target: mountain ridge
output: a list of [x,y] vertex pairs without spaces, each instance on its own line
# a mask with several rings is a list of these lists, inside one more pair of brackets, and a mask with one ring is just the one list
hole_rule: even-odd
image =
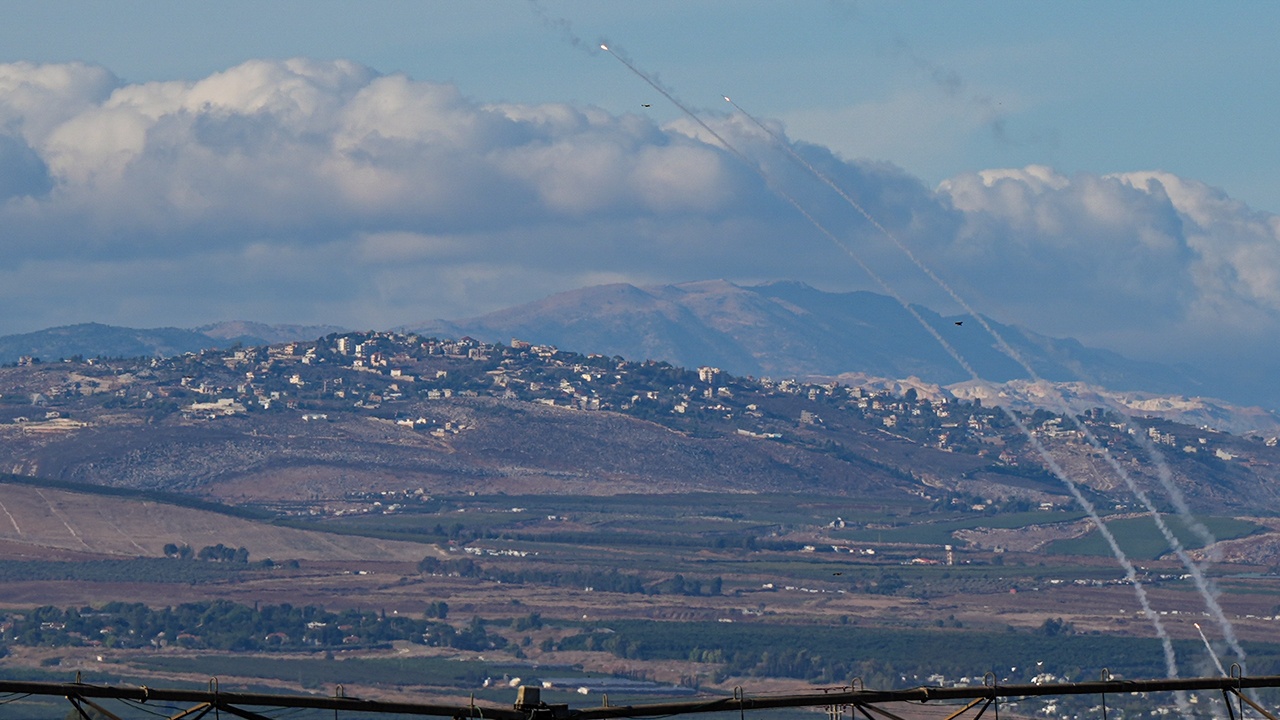
[[[408,331],[502,341],[517,337],[587,352],[662,360],[686,367],[712,365],[740,375],[793,376],[832,376],[853,371],[888,378],[916,377],[943,385],[974,380],[906,309],[890,297],[866,291],[828,293],[794,280],[743,286],[720,280],[643,287],[621,284],[595,286],[552,295],[541,300],[462,320],[425,322],[402,326]],[[984,316],[983,320],[998,331],[1043,380],[1082,381],[1115,389],[1187,395],[1202,395],[1207,388],[1192,369],[1129,359],[1112,351],[1088,347],[1073,339],[1052,338]],[[910,308],[964,357],[985,381],[1002,382],[1027,378],[1022,367],[1003,353],[977,323],[961,325],[969,316],[945,316],[919,304]]]
[[[948,389],[955,396],[1028,406],[1046,402],[1019,364],[1005,355],[981,325],[968,316],[945,316],[919,304],[907,309],[888,296],[866,291],[826,292],[792,279],[747,286],[716,279],[646,287],[617,283],[579,288],[471,318],[427,321],[396,328],[421,335],[508,342],[515,338],[588,353],[666,361],[680,367],[714,366],[739,376],[811,378],[872,377],[898,383],[910,379]],[[1271,431],[1280,425],[1276,414],[1251,406],[1262,404],[1255,395],[1219,392],[1194,369],[1132,359],[1067,338],[1054,338],[984,317],[1045,382],[1073,384],[1061,393],[1078,400],[1086,397],[1137,412],[1207,424],[1234,432]],[[0,363],[13,363],[26,356],[50,360],[77,357],[163,357],[204,350],[310,340],[344,330],[331,325],[275,325],[239,320],[182,328],[129,329],[94,323],[57,327],[33,333],[0,337]],[[936,339],[941,336],[974,367],[982,381],[976,381]],[[916,315],[930,326],[922,329]]]

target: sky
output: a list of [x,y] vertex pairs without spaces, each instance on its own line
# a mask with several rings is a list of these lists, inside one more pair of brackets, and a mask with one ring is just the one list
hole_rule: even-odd
[[[880,289],[848,255],[873,267],[902,297],[951,313],[958,307],[886,237],[905,245],[978,310],[999,320],[1148,359],[1254,367],[1276,355],[1280,326],[1280,140],[1276,3],[1106,2],[635,2],[493,0],[489,2],[204,2],[120,0],[112,2],[4,2],[0,30],[0,305],[0,335],[89,321],[134,327],[191,326],[232,319],[372,328],[467,317],[582,286],[611,282],[646,284],[723,278],[742,283],[794,278],[826,290]],[[792,160],[776,137],[843,188],[883,228],[882,232]],[[728,94],[769,132],[723,101]],[[669,99],[620,61],[653,79]]]

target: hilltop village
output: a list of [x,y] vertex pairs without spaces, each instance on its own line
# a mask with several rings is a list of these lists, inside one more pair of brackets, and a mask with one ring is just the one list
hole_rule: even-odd
[[[992,510],[1001,499],[947,491],[944,471],[916,470],[906,459],[865,449],[869,444],[920,448],[969,458],[998,473],[1045,478],[1044,463],[1027,436],[1002,409],[909,388],[901,393],[874,387],[732,376],[710,366],[688,371],[665,363],[575,353],[513,339],[508,346],[470,339],[446,340],[388,332],[334,334],[313,342],[211,350],[168,358],[39,360],[31,357],[0,371],[0,432],[13,437],[65,436],[89,429],[136,422],[215,426],[234,417],[272,418],[275,423],[324,424],[353,414],[396,426],[397,431],[447,440],[474,429],[474,420],[464,413],[430,413],[424,408],[482,402],[516,407],[526,402],[579,413],[614,413],[657,424],[693,438],[735,437],[742,441],[785,444],[850,462],[856,461],[925,485],[918,492],[948,503]],[[1156,420],[1142,422],[1096,409],[1073,419],[1044,410],[1019,417],[1040,445],[1083,457],[1096,453],[1083,429],[1121,458],[1155,444],[1193,464],[1191,472],[1215,474],[1267,471],[1276,439],[1244,438]],[[1022,506],[1053,505],[1053,498],[1026,492],[1015,500]],[[972,462],[956,470],[959,475],[976,467]]]
[[[358,411],[394,421],[398,425],[441,436],[467,430],[451,423],[440,426],[402,411],[408,401],[487,397],[585,411],[614,411],[687,429],[713,429],[766,440],[783,440],[794,426],[821,427],[824,409],[855,413],[891,435],[941,449],[990,455],[1010,465],[1019,462],[1009,432],[1015,429],[1000,409],[943,397],[927,398],[912,390],[898,396],[889,390],[824,383],[734,377],[710,366],[687,370],[659,362],[577,354],[513,339],[510,345],[484,343],[473,339],[443,340],[385,332],[333,335],[316,342],[207,351],[163,359],[73,359],[58,362],[76,366],[63,381],[34,389],[9,385],[0,396],[0,419],[29,433],[56,432],[86,427],[94,416],[75,413],[86,397],[99,397],[102,409],[146,409],[153,417],[169,413],[204,421],[250,413],[289,413],[301,422],[325,421],[331,411]],[[1055,440],[1081,440],[1081,432],[1059,416],[1044,411],[1033,416],[1035,434]],[[808,401],[793,418],[763,410],[756,400],[779,396]],[[1135,433],[1132,423],[1090,414],[1083,419],[1096,431]],[[1151,430],[1153,439],[1176,444],[1173,435]],[[24,358],[18,366],[39,367],[40,359]]]

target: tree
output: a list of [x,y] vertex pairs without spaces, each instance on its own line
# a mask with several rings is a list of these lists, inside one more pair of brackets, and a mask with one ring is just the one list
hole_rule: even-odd
[[448,604],[444,601],[436,601],[428,605],[425,615],[428,618],[433,618],[442,620],[447,618],[449,609]]
[[1075,630],[1071,623],[1060,618],[1047,618],[1037,631],[1041,634],[1050,637],[1054,637],[1062,635],[1069,635],[1074,634]]
[[513,626],[516,631],[522,631],[541,628],[543,625],[540,614],[541,613],[533,612],[527,616],[513,619]]

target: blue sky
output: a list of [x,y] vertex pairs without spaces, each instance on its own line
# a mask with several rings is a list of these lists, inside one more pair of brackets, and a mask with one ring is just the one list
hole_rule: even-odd
[[[1152,359],[1245,364],[1280,354],[1280,181],[1272,167],[1280,152],[1276,3],[1102,2],[465,2],[9,2],[0,29],[0,305],[0,335],[90,320],[137,327],[188,326],[229,319],[376,327],[469,316],[595,283],[797,279],[827,290],[879,289],[767,185],[794,197],[911,300],[951,313],[957,308],[877,231],[789,160],[775,142],[719,99],[727,93],[841,185],[980,310],[1002,321]],[[613,57],[597,50],[600,39],[659,81],[737,147],[729,152]],[[768,185],[736,152],[763,168]]]

